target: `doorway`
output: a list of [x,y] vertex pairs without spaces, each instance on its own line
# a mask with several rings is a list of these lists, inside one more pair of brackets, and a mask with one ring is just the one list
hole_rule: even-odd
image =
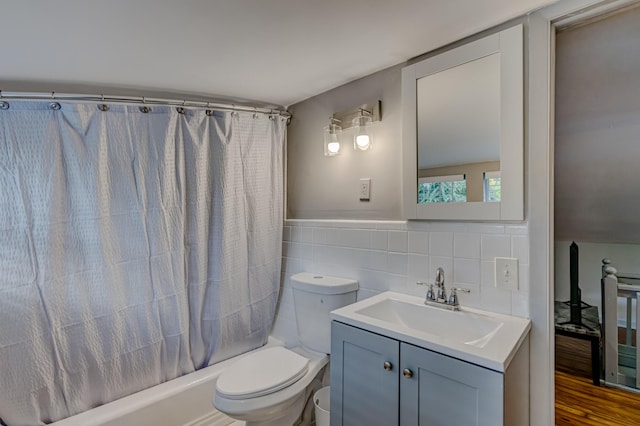
[[[555,61],[555,95],[554,274],[556,311],[567,306],[569,318],[555,321],[573,323],[576,333],[559,335],[556,323],[556,425],[585,424],[640,424],[640,396],[637,392],[637,358],[636,293],[633,287],[610,304],[604,315],[601,281],[605,266],[615,268],[616,279],[621,281],[624,275],[640,275],[640,147],[640,6],[636,3],[627,7],[556,27]],[[615,350],[596,350],[594,355],[585,334],[604,335],[605,322],[610,333],[604,337],[610,342],[616,341]],[[587,312],[596,317],[595,323],[589,321]],[[595,363],[593,359],[607,354],[601,362]],[[640,285],[640,279],[627,285]],[[612,358],[619,361],[612,367]]]

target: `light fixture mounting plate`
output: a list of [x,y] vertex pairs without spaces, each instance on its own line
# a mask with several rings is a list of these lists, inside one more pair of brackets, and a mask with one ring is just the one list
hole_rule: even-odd
[[341,120],[341,125],[343,130],[349,128],[353,127],[353,120],[361,115],[362,109],[371,113],[372,121],[373,123],[381,121],[381,102],[382,101],[378,100],[373,102],[367,103],[354,108],[336,113],[333,114],[332,118],[336,119]]

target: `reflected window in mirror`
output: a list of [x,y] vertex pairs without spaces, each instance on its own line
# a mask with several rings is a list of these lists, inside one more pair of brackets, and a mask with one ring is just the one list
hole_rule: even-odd
[[[442,203],[457,202],[482,202],[487,201],[485,177],[486,173],[500,174],[500,160],[494,161],[470,162],[460,164],[452,164],[427,167],[418,169],[418,204],[444,202]],[[425,191],[425,183],[430,182],[452,182],[459,181],[454,185],[458,190],[458,195],[464,189],[464,197],[458,197],[455,199],[443,198],[439,201],[435,200],[421,203],[420,199],[425,199],[419,194]],[[452,184],[446,184],[444,187],[452,186]]]
[[484,202],[501,202],[501,179],[499,170],[492,172],[484,172]]
[[418,203],[437,203],[460,202],[466,202],[467,198],[467,189],[465,175],[450,175],[448,176],[436,176],[419,178],[418,191]]

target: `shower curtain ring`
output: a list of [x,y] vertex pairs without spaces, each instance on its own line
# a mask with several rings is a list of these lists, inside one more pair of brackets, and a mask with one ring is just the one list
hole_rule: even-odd
[[147,113],[150,112],[150,108],[143,104],[146,104],[146,100],[145,96],[142,96],[141,99],[142,99],[142,103],[143,105],[139,107],[139,111],[143,113]]
[[185,114],[185,110],[184,106],[186,105],[186,100],[183,100],[181,106],[177,107],[176,109],[179,114]]

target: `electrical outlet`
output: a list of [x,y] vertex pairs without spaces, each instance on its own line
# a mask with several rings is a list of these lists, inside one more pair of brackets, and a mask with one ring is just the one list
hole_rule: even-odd
[[369,201],[370,199],[370,191],[371,179],[369,178],[364,178],[360,179],[360,186],[359,197],[360,201]]
[[497,288],[511,290],[518,290],[518,258],[505,258],[495,257],[495,287]]

